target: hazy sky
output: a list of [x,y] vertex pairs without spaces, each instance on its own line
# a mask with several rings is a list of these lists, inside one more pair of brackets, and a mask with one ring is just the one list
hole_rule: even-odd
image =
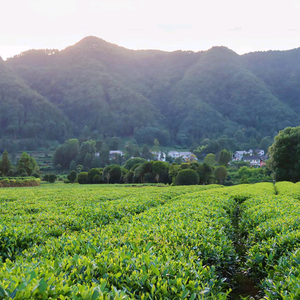
[[0,55],[4,59],[29,49],[52,48],[62,49],[77,42],[85,36],[94,35],[112,43],[132,49],[157,49],[170,51],[182,49],[196,51],[208,49],[213,46],[224,45],[239,53],[261,50],[290,49],[300,47],[300,0],[294,0],[179,0],[47,0],[0,0],[1,4],[0,31]]

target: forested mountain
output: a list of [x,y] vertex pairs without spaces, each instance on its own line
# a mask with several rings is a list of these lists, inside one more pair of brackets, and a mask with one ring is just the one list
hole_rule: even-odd
[[0,136],[9,136],[15,138],[23,138],[44,137],[50,139],[56,139],[61,140],[60,136],[65,136],[71,133],[71,124],[60,110],[52,103],[29,87],[14,73],[7,67],[0,56]]
[[240,55],[224,47],[214,47],[207,51],[196,52],[186,51],[167,52],[152,50],[144,50],[134,51],[117,46],[95,37],[86,37],[78,43],[63,50],[31,50],[0,63],[1,135],[19,135],[25,132],[38,135],[44,133],[48,139],[57,139],[57,135],[63,137],[78,136],[86,131],[107,136],[135,136],[138,142],[152,142],[154,137],[158,138],[162,144],[167,143],[189,145],[194,142],[199,143],[205,138],[216,139],[223,135],[241,140],[241,130],[246,138],[260,140],[265,136],[273,137],[278,131],[286,127],[300,125],[300,50],[260,52]]

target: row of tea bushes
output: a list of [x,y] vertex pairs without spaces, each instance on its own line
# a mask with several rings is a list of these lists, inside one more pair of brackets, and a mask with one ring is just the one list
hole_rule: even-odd
[[[279,195],[277,196],[260,197],[258,196],[247,200],[243,203],[241,208],[243,212],[240,226],[244,233],[248,233],[247,242],[248,251],[246,264],[245,268],[257,279],[261,280],[260,285],[261,289],[266,295],[264,299],[298,299],[300,295],[300,254],[299,250],[300,244],[300,204],[298,199],[293,199],[290,195],[297,195],[300,191],[300,187],[298,184],[284,183],[277,184]],[[285,192],[288,196],[284,196]]]
[[[262,286],[270,299],[280,299],[282,290],[270,290],[271,282],[278,285],[284,276],[289,280],[287,284],[292,285],[294,277],[288,277],[286,265],[296,270],[298,237],[294,235],[292,245],[287,244],[285,239],[278,238],[273,246],[269,240],[296,231],[297,225],[298,201],[290,197],[276,196],[273,184],[261,183],[254,185],[243,185],[226,188],[215,186],[150,187],[90,186],[66,185],[60,188],[46,186],[35,189],[22,189],[22,195],[7,189],[0,192],[0,203],[3,210],[1,234],[10,231],[10,236],[1,235],[3,261],[0,264],[0,298],[27,299],[37,298],[70,299],[230,299],[230,288],[227,277],[234,273],[240,259],[237,254],[233,242],[237,229],[232,226],[237,207],[242,212],[240,228],[247,236],[248,257],[246,267],[250,273],[263,279]],[[281,264],[282,258],[289,257]],[[276,250],[270,253],[272,247]]]
[[[230,269],[236,260],[234,248],[229,237],[232,233],[231,221],[225,207],[231,207],[234,200],[217,198],[207,192],[185,193],[186,189],[182,186],[182,196],[137,214],[132,214],[107,225],[70,232],[65,232],[59,237],[45,237],[45,243],[36,243],[19,255],[12,261],[8,259],[0,265],[0,292],[6,297],[17,299],[45,298],[76,299],[114,299],[119,297],[141,299],[177,299],[181,298],[200,299],[214,298],[219,299],[226,299],[230,291],[225,280],[222,276],[224,270]],[[141,203],[146,195],[142,193],[135,201]],[[129,204],[124,200],[124,208]]]
[[[43,244],[49,237],[58,237],[63,234],[68,235],[70,232],[98,228],[117,221],[125,217],[135,216],[149,209],[175,200],[177,196],[182,195],[190,191],[185,187],[179,189],[148,187],[140,188],[136,189],[132,188],[125,188],[113,189],[110,187],[104,187],[100,189],[94,186],[89,189],[81,189],[77,186],[72,188],[59,190],[55,189],[57,197],[52,192],[46,195],[43,193],[34,193],[32,189],[24,190],[21,197],[16,189],[3,193],[0,199],[2,224],[0,224],[0,256],[4,259],[9,258],[14,261],[16,255],[35,244]],[[202,190],[211,189],[213,186],[198,186],[197,189]]]

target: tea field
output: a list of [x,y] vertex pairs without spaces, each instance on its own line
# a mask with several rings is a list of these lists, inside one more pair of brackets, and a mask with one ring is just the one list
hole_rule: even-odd
[[0,299],[284,299],[300,299],[300,184],[281,182],[275,185],[268,183],[224,187],[216,185],[200,186],[137,186],[57,184],[32,187],[0,189]]

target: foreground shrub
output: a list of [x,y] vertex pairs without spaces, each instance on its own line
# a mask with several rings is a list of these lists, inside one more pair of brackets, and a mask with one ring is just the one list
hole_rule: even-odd
[[0,180],[0,186],[1,188],[10,187],[24,187],[39,186],[40,184],[40,179],[34,178],[17,178],[17,177],[13,179],[6,178]]
[[95,183],[94,181],[94,177],[97,175],[101,175],[101,173],[100,169],[96,168],[93,168],[89,170],[88,175],[88,183]]
[[77,175],[76,171],[74,170],[73,170],[68,174],[67,179],[72,183],[74,183],[76,181]]
[[44,181],[46,181],[50,183],[54,183],[56,181],[57,177],[55,174],[46,174],[44,177]]
[[129,171],[125,176],[125,183],[132,183],[133,181],[134,174],[133,171]]
[[99,184],[103,183],[102,179],[102,175],[100,174],[96,174],[93,179],[93,183],[95,184]]
[[177,177],[176,175],[175,185],[197,185],[199,181],[199,177],[196,171],[191,169],[183,169],[178,172]]
[[78,174],[77,179],[78,183],[81,184],[86,184],[88,179],[88,172],[82,172]]

